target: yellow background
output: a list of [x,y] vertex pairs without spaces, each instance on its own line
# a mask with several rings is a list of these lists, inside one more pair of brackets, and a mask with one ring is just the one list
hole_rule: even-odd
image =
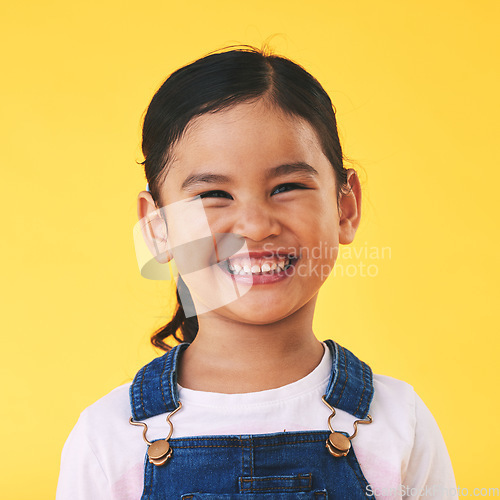
[[[329,1],[175,2],[101,1],[3,2],[0,31],[2,51],[1,105],[2,217],[1,374],[1,497],[9,500],[54,498],[62,446],[82,409],[124,382],[157,353],[149,346],[149,334],[169,318],[174,293],[170,283],[148,281],[139,275],[131,233],[136,220],[136,195],[146,185],[140,164],[140,121],[152,95],[170,72],[210,51],[236,42],[261,46],[269,37],[272,49],[304,65],[323,85],[335,103],[343,147],[360,173],[364,193],[361,224],[352,247],[362,255],[349,255],[342,246],[338,266],[352,274],[328,278],[318,304],[314,327],[319,339],[333,338],[368,362],[376,372],[410,382],[435,416],[447,444],[460,488],[499,487],[498,322],[498,194],[500,181],[498,143],[498,1]],[[361,275],[369,264],[373,276]]]

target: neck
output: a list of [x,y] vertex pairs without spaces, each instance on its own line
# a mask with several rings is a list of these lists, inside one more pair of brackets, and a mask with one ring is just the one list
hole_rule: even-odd
[[316,338],[312,329],[312,320],[315,303],[315,298],[302,308],[286,318],[271,324],[261,325],[242,323],[217,315],[208,313],[199,316],[199,330],[195,339],[183,353],[179,362],[178,381],[181,386],[189,389],[212,392],[231,393],[253,392],[275,388],[291,383],[307,375],[319,364],[324,352],[323,346]]

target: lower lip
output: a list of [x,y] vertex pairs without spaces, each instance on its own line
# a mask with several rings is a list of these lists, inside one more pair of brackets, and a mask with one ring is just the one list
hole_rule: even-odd
[[294,268],[298,260],[292,260],[289,266],[285,270],[278,272],[274,272],[270,274],[247,274],[249,275],[234,274],[230,273],[226,266],[220,266],[225,273],[238,283],[244,284],[259,285],[272,284],[286,279],[291,277],[294,273]]

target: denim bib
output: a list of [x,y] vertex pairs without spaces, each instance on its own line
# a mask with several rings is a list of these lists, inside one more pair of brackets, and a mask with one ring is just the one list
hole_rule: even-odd
[[[266,434],[202,436],[168,439],[171,455],[163,465],[155,465],[146,453],[145,462],[144,489],[141,500],[306,500],[312,499],[351,500],[374,497],[364,476],[352,447],[345,456],[332,456],[326,444],[331,434],[327,431],[301,431]],[[133,420],[138,421],[178,409],[177,370],[179,355],[190,344],[182,342],[164,355],[154,360],[139,370],[130,387],[130,398]],[[347,412],[359,419],[367,418],[374,391],[372,369],[349,351],[332,340],[325,340],[333,359],[331,374],[324,399],[330,406]],[[339,431],[341,440],[348,434]]]

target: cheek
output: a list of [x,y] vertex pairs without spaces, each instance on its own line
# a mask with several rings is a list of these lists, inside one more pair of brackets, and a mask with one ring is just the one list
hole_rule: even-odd
[[177,267],[181,275],[183,275],[204,269],[212,265],[216,262],[216,255],[212,233],[210,231],[208,224],[202,224],[190,223],[184,220],[178,220],[169,224],[168,239],[168,245]]
[[200,263],[206,263],[213,250],[212,234],[203,205],[201,200],[192,200],[187,199],[174,202],[172,202],[164,207],[164,214],[167,221],[167,225],[168,229],[167,233],[168,245],[172,251],[176,260],[188,261],[191,259]]
[[338,218],[333,210],[326,210],[319,208],[317,209],[308,211],[306,217],[304,212],[291,214],[289,220],[289,226],[297,235],[301,239],[300,243],[305,246],[318,245],[338,246],[339,231]]
[[228,207],[220,207],[216,208],[212,207],[205,210],[206,219],[212,233],[227,233],[232,231],[235,219],[236,219],[235,212]]
[[307,278],[312,287],[317,285],[325,281],[332,271],[339,253],[339,242],[338,219],[334,210],[324,210],[309,211],[309,216],[305,217],[297,215],[292,219],[293,223],[289,225],[290,230],[294,232],[298,242],[302,249],[302,260],[297,271],[299,276]]

